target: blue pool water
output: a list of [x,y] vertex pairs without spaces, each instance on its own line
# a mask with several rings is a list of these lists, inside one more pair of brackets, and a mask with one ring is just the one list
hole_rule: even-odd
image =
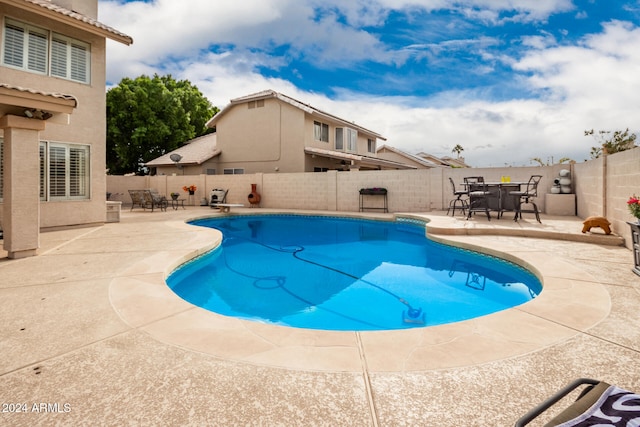
[[442,324],[474,318],[522,304],[536,297],[542,288],[538,279],[527,270],[500,259],[430,241],[425,236],[424,224],[410,221],[393,222],[316,216],[286,215],[252,215],[196,220],[192,224],[219,229],[223,234],[223,241],[220,247],[180,267],[168,277],[167,283],[174,292],[187,301],[216,313],[269,323],[305,328],[329,330],[391,330]]

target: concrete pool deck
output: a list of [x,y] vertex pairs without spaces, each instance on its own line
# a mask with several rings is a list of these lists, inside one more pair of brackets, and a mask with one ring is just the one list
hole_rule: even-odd
[[[579,218],[542,216],[542,225],[526,217],[524,221],[451,218],[440,212],[407,215],[428,218],[431,238],[492,253],[506,253],[506,257],[529,267],[543,277],[545,289],[536,300],[511,310],[460,323],[405,331],[354,333],[298,330],[226,318],[195,307],[175,296],[164,284],[164,278],[176,265],[216,244],[220,234],[183,223],[187,219],[216,213],[208,208],[191,207],[186,210],[159,212],[123,211],[120,223],[42,233],[40,256],[9,261],[0,250],[0,291],[3,298],[0,361],[0,395],[2,404],[26,404],[27,413],[0,413],[0,421],[9,425],[189,425],[351,425],[508,426],[530,408],[572,379],[585,376],[601,379],[631,390],[640,390],[637,368],[640,364],[640,278],[632,272],[632,253],[614,236],[582,234]],[[238,209],[234,213],[265,213],[266,209]]]

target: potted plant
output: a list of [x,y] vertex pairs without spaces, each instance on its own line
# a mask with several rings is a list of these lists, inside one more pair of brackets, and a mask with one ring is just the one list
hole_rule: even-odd
[[628,199],[627,204],[629,210],[632,215],[636,218],[636,222],[640,225],[640,199],[634,195]]
[[187,186],[183,186],[183,191],[188,192],[190,196],[191,195],[195,195],[194,194],[197,188],[195,185],[189,185]]
[[172,199],[173,200],[177,200],[179,196],[179,193],[173,192],[171,192],[170,195]]

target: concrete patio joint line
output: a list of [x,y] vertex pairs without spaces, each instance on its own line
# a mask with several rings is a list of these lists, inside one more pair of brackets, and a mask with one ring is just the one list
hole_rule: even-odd
[[372,425],[375,427],[379,426],[378,416],[373,395],[372,387],[370,379],[369,372],[363,345],[362,342],[360,332],[355,332],[356,340],[358,345],[358,349],[360,356],[364,382],[366,391],[367,399],[370,408],[370,412],[372,420]]

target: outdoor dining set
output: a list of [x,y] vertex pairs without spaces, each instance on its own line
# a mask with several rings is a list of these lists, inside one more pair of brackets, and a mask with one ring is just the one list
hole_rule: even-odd
[[[512,182],[509,178],[503,177],[500,182],[487,181],[481,176],[473,176],[465,177],[458,190],[453,179],[449,178],[454,198],[450,201],[447,214],[455,215],[456,208],[469,219],[478,212],[486,214],[488,220],[491,220],[490,212],[497,212],[497,219],[501,218],[505,211],[515,212],[514,221],[521,219],[523,212],[534,213],[537,221],[541,222],[537,205],[534,200],[537,196],[537,191],[542,175],[532,175],[527,182]],[[526,210],[522,207],[526,205],[531,205]]]

